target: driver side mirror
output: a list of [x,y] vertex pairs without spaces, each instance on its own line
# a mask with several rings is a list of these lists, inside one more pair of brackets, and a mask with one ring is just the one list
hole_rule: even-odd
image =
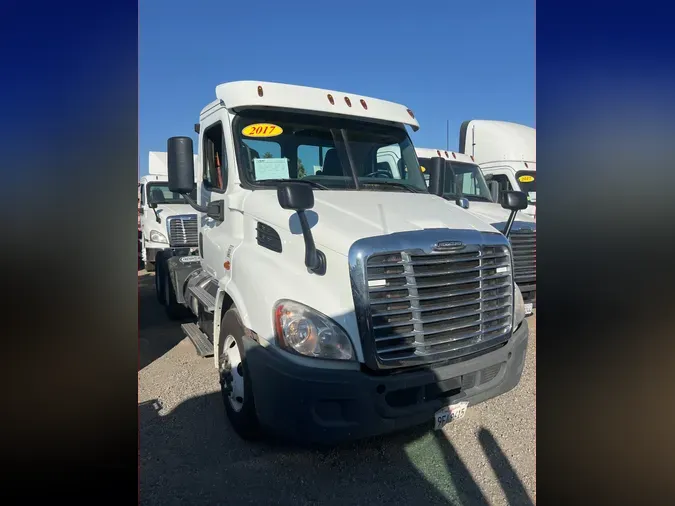
[[305,214],[306,210],[311,209],[314,205],[314,196],[312,188],[309,184],[297,182],[283,182],[277,188],[277,196],[280,206],[284,209],[296,211],[302,231],[305,245],[305,264],[309,271],[313,272],[319,275],[324,275],[326,271],[326,258],[325,254],[317,249],[314,242],[312,232]]
[[527,196],[524,192],[514,191],[507,191],[503,193],[501,205],[502,207],[511,211],[504,230],[504,235],[508,238],[510,234],[511,230],[517,211],[528,207]]
[[455,191],[456,195],[455,204],[464,209],[469,209],[469,200],[463,197],[463,176],[459,174],[456,175],[454,180],[455,184]]
[[149,202],[148,205],[148,207],[152,209],[156,209],[157,207],[157,203],[155,202]]
[[528,207],[528,203],[527,196],[524,192],[516,191],[508,191],[503,193],[501,204],[503,208],[513,211],[523,210]]
[[443,158],[439,157],[433,157],[431,160],[430,167],[428,167],[429,178],[428,181],[428,189],[431,194],[443,197],[444,178],[445,174],[444,175],[445,162]]
[[491,195],[492,200],[496,203],[499,202],[499,185],[498,181],[492,180],[488,181],[488,185]]
[[299,211],[310,209],[314,206],[314,197],[312,187],[306,183],[287,182],[277,187],[277,195],[280,206],[284,209]]
[[191,138],[187,137],[173,137],[168,139],[167,148],[167,160],[169,187],[170,191],[185,195],[191,193],[195,187],[194,176],[194,166],[193,143]]

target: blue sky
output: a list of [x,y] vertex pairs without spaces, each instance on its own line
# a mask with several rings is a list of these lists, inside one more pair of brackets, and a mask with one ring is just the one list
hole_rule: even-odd
[[417,147],[446,147],[446,120],[450,120],[450,149],[457,149],[459,126],[466,119],[498,119],[535,126],[535,9],[534,0],[436,0],[405,2],[374,0],[343,0],[339,2],[279,1],[237,2],[209,0],[140,0],[139,5],[139,159],[141,175],[147,173],[148,151],[165,151],[167,138],[176,135],[191,135],[201,109],[215,98],[215,86],[223,82],[248,79],[279,82],[332,89],[403,103],[414,111],[422,128],[410,136]]

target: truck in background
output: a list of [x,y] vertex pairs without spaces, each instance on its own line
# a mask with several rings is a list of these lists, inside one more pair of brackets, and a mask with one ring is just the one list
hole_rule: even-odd
[[[421,148],[416,148],[416,153],[427,182],[432,159],[437,156],[444,160],[443,168],[446,172],[439,195],[453,202],[502,232],[506,231],[511,213],[501,205],[496,183],[487,184],[479,167],[470,155],[445,150]],[[536,304],[536,221],[531,217],[521,212],[511,224],[509,239],[512,247],[514,266],[514,277],[524,298],[526,315],[531,315]]]
[[[242,81],[217,85],[215,100],[202,109],[195,130],[199,133],[198,162],[195,167],[191,137],[173,137],[168,140],[169,190],[183,195],[198,214],[199,254],[185,255],[167,251],[157,257],[157,268],[170,274],[160,278],[168,304],[190,308],[197,320],[181,326],[201,356],[213,356],[228,419],[241,438],[255,438],[266,431],[306,442],[331,443],[396,431],[424,423],[437,429],[465,414],[467,407],[512,390],[521,379],[529,332],[522,295],[513,281],[511,246],[505,236],[480,219],[428,191],[406,128],[419,129],[413,112],[402,105],[348,93],[268,82]],[[395,175],[377,159],[394,145],[400,154]],[[514,212],[527,206],[525,194],[511,191],[505,202]],[[191,196],[196,167],[197,197]]]
[[138,184],[139,202],[139,228],[140,254],[146,270],[150,272],[155,270],[157,252],[169,249],[189,250],[197,247],[197,216],[182,194],[169,191],[166,152],[149,152],[149,174],[141,177]]
[[480,167],[487,182],[495,181],[499,186],[499,191],[520,191],[527,194],[529,203],[528,208],[522,212],[536,219],[536,130],[531,127],[510,122],[487,120],[470,120],[462,123],[460,127],[459,144],[460,152],[471,156]]

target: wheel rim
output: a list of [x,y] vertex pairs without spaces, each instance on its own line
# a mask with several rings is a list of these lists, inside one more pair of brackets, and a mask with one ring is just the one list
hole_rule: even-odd
[[244,384],[243,364],[241,358],[241,354],[235,339],[232,335],[228,335],[225,341],[224,348],[224,357],[226,365],[226,369],[224,373],[226,386],[229,390],[229,394],[228,399],[231,406],[235,411],[239,412],[243,407],[245,391]]

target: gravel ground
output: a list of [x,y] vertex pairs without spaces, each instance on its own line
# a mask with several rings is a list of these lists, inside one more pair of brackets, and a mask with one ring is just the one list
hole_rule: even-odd
[[277,442],[245,443],[230,428],[226,419],[212,359],[200,359],[176,322],[170,322],[155,298],[153,275],[139,270],[140,301],[139,334],[140,364],[139,371],[140,503],[147,505],[197,505],[282,504],[305,505],[328,504],[345,505],[372,504],[533,504],[536,500],[535,459],[535,390],[536,314],[529,318],[530,336],[527,360],[521,383],[511,392],[469,409],[465,418],[446,426],[442,433],[421,429],[398,435],[377,438],[328,450],[308,450]]

